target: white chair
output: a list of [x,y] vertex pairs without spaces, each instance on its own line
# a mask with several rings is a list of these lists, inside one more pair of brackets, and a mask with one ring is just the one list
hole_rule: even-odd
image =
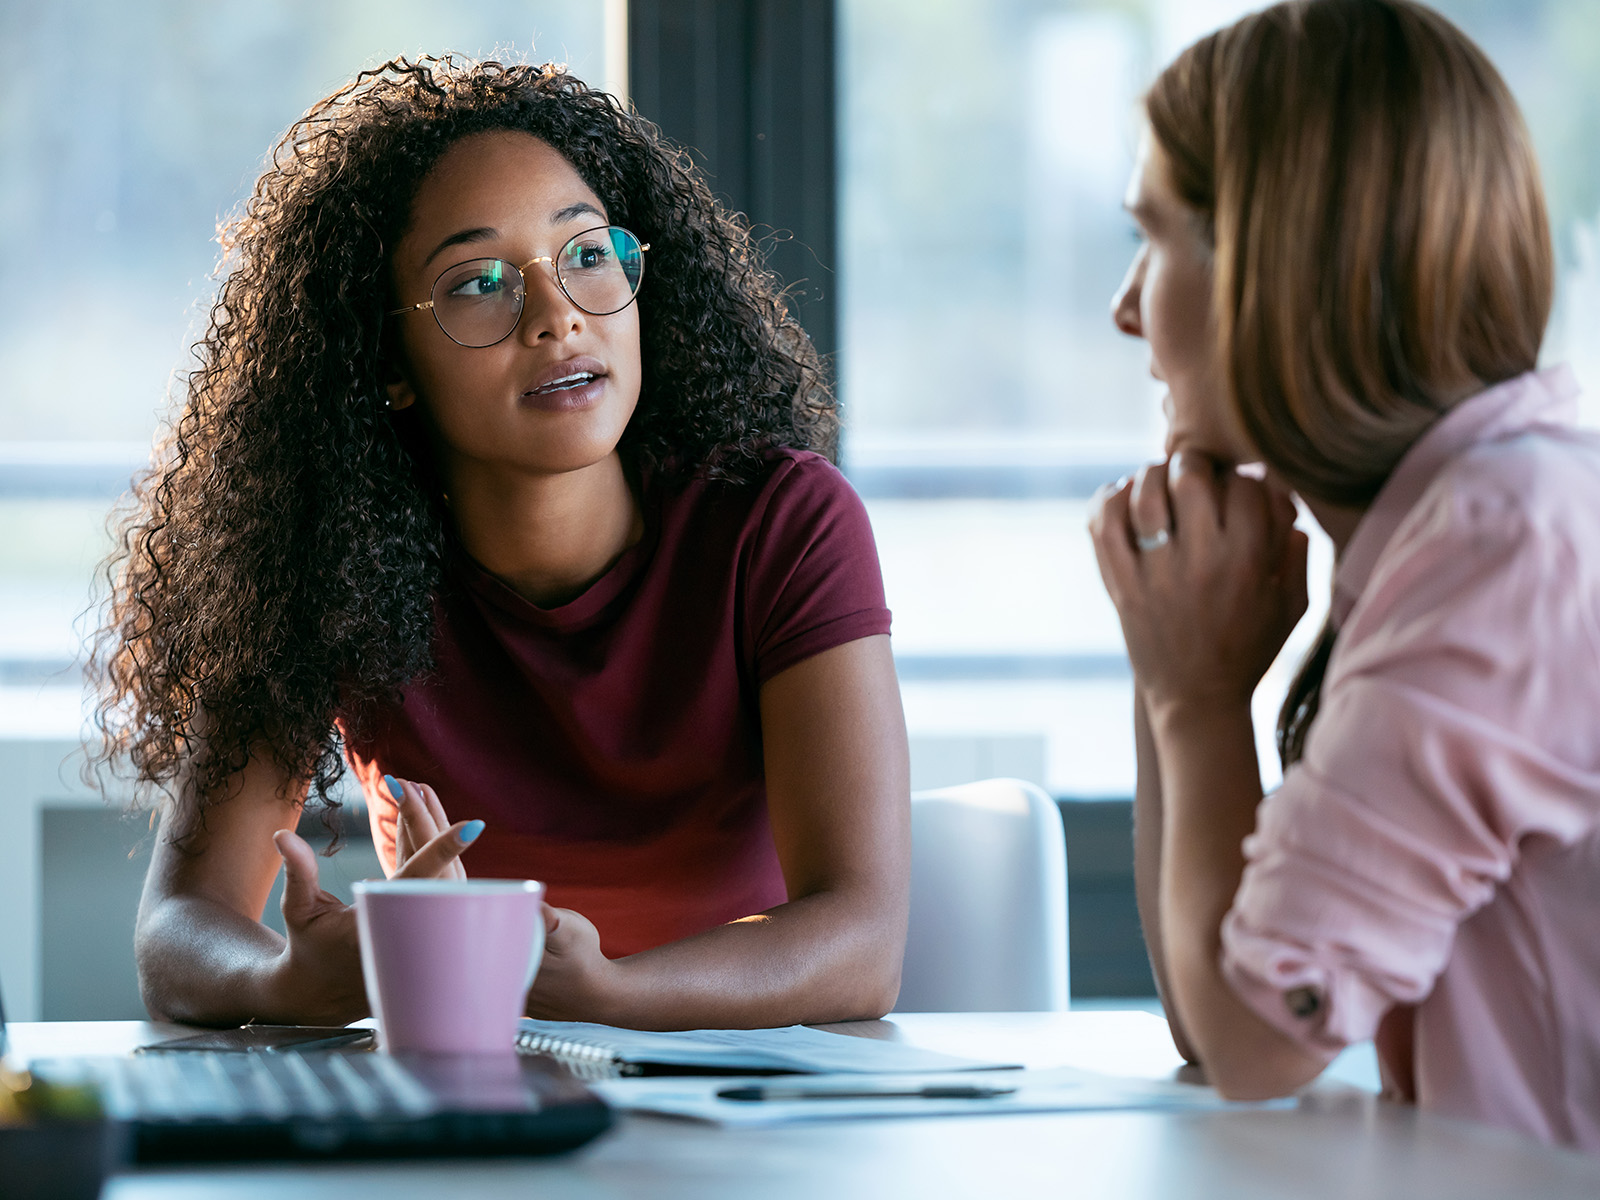
[[1065,1011],[1069,1008],[1066,858],[1062,820],[1054,801],[1036,785],[1018,779],[995,779],[912,794],[912,878],[908,937],[897,1012]]

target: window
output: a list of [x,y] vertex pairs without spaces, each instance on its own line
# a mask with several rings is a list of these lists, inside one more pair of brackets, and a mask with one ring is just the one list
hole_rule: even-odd
[[[1157,452],[1161,426],[1142,348],[1111,331],[1106,308],[1133,246],[1119,204],[1134,139],[1139,89],[1184,44],[1249,7],[1236,0],[839,0],[840,333],[847,469],[868,501],[883,556],[912,736],[983,743],[988,772],[1033,775],[1061,795],[1127,795],[1132,781],[1128,678],[1119,632],[1082,530],[1092,488]],[[565,59],[590,80],[620,79],[622,4],[508,0],[333,5],[271,0],[242,7],[173,0],[140,5],[74,0],[0,12],[10,63],[0,89],[0,553],[0,736],[73,735],[81,713],[74,664],[110,501],[139,465],[210,300],[216,223],[244,198],[273,139],[310,103],[363,64],[418,50],[515,51]],[[1600,18],[1586,0],[1440,0],[1437,5],[1488,48],[1521,100],[1541,155],[1557,236],[1562,282],[1546,358],[1568,360],[1600,392],[1600,157]],[[1325,594],[1329,557],[1322,547],[1312,588]],[[1310,617],[1286,657],[1309,640]]]
[[[1023,773],[1031,760],[1055,795],[1122,796],[1132,794],[1131,685],[1115,614],[1104,595],[1084,528],[1089,493],[1160,450],[1159,388],[1147,377],[1144,349],[1111,329],[1108,304],[1132,253],[1131,225],[1119,210],[1138,130],[1138,96],[1153,74],[1192,39],[1258,5],[1231,0],[944,0],[844,0],[840,12],[841,392],[847,411],[846,468],[868,501],[883,558],[909,726],[918,739],[969,739],[1018,749],[1019,759],[987,764],[992,773]],[[1442,0],[1435,4],[1488,50],[1520,98],[1539,150],[1558,240],[1562,284],[1545,351],[1549,361],[1570,360],[1600,397],[1600,161],[1590,151],[1600,131],[1600,17],[1586,0]],[[1257,716],[1267,782],[1278,770],[1268,734],[1290,672],[1320,624],[1332,560],[1326,542],[1313,546],[1313,607],[1260,694]]]

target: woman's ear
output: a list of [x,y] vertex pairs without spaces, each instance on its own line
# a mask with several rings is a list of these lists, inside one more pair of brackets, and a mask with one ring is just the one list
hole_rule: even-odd
[[410,384],[402,375],[398,375],[385,386],[388,396],[388,406],[391,411],[398,411],[409,407],[415,403],[416,398],[415,393]]
[[384,387],[387,395],[386,406],[390,411],[399,411],[409,407],[415,403],[416,395],[402,363],[398,348],[390,343],[386,345],[387,352],[384,356]]
[[381,333],[383,385],[387,395],[386,406],[391,411],[398,411],[411,407],[417,400],[416,394],[409,380],[404,354],[397,329],[392,326],[386,326]]

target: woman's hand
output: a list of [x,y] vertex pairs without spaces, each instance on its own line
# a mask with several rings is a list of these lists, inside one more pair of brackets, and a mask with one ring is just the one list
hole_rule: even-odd
[[485,822],[478,820],[450,823],[435,792],[430,786],[385,775],[384,781],[399,804],[396,819],[394,878],[436,878],[466,879],[466,874],[458,856],[483,832]]
[[1167,462],[1143,467],[1132,480],[1101,491],[1091,513],[1090,530],[1102,576],[1120,618],[1134,673],[1153,718],[1172,705],[1245,705],[1306,607],[1306,535],[1294,527],[1295,508],[1289,494],[1273,483],[1244,476],[1192,451],[1180,451]]
[[577,912],[545,904],[546,940],[542,960],[526,1003],[526,1014],[539,1019],[606,1021],[608,1011],[615,1006],[622,968],[602,954],[598,932],[592,922]]
[[[1261,789],[1250,714],[1250,696],[1306,607],[1305,562],[1308,539],[1293,527],[1294,505],[1283,489],[1224,468],[1192,452],[1181,452],[1099,497],[1089,525],[1104,581],[1120,616],[1148,726],[1138,723],[1142,770],[1159,771],[1158,795],[1145,788],[1143,819],[1158,815],[1161,827],[1141,832],[1141,910],[1158,918],[1147,929],[1175,1040],[1229,1095],[1251,1098],[1282,1094],[1314,1078],[1321,1066],[1244,1006],[1220,972],[1220,927],[1237,891],[1244,866],[1241,847],[1254,825]],[[1254,1073],[1238,1074],[1240,1062],[1251,1063]]]
[[[367,1014],[354,909],[320,887],[317,856],[308,843],[287,828],[273,834],[273,842],[286,867],[282,906],[287,939],[273,969],[271,988],[296,1011],[318,1016],[311,1023],[340,1024]],[[458,857],[483,829],[481,820],[449,824],[436,795],[429,786],[385,778],[400,801],[395,878],[466,878]]]
[[277,993],[278,1008],[295,1013],[297,1023],[341,1025],[368,1014],[354,909],[320,887],[316,854],[308,843],[291,830],[279,830],[272,839],[286,867],[281,906],[287,939],[272,972],[271,990]]

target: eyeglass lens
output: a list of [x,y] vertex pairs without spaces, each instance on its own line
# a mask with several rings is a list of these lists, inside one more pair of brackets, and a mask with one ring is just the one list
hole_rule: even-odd
[[[523,272],[513,263],[493,258],[472,260],[449,268],[437,279],[432,292],[433,312],[441,329],[456,342],[468,347],[484,347],[503,341],[516,327],[522,312],[526,288]],[[553,259],[556,279],[563,292],[579,308],[592,315],[608,315],[627,307],[638,291],[643,271],[643,253],[639,240],[627,230],[613,226],[587,230],[568,241]]]

